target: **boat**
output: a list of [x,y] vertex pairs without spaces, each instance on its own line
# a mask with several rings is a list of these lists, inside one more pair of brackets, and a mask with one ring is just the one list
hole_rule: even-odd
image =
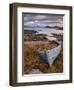
[[41,60],[45,63],[50,65],[51,67],[52,65],[56,59],[59,55],[61,51],[61,44],[58,45],[58,46],[52,49],[48,50],[38,50],[38,54]]

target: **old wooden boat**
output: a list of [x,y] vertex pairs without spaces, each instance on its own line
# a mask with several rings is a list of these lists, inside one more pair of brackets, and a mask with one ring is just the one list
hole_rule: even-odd
[[43,62],[49,64],[51,67],[53,63],[60,53],[61,51],[61,44],[56,47],[50,50],[38,50],[39,57],[40,57],[42,61],[43,59]]

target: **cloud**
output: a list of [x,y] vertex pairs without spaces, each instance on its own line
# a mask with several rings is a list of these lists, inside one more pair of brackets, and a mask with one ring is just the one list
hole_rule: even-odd
[[24,14],[24,26],[34,27],[41,26],[39,27],[44,27],[48,25],[49,26],[53,25],[53,26],[57,25],[61,25],[62,27],[63,23],[63,15],[54,15],[48,14],[50,15],[45,15],[31,14]]

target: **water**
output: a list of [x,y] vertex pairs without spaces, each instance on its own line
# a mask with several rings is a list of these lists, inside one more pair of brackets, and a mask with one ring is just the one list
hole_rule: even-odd
[[[40,28],[34,27],[32,28],[24,28],[24,30],[34,30],[38,32],[40,34],[45,34],[49,36],[53,36],[54,33],[55,34],[59,34],[63,35],[63,30],[59,30],[55,28]],[[53,34],[52,34],[52,33],[53,33]]]

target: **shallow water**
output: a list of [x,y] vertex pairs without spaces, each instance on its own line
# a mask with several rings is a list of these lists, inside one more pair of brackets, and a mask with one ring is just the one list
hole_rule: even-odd
[[33,28],[24,28],[24,30],[34,30],[38,32],[40,34],[45,34],[49,36],[53,36],[52,33],[56,34],[60,34],[63,35],[63,30],[59,30],[55,28],[39,28],[35,27]]

